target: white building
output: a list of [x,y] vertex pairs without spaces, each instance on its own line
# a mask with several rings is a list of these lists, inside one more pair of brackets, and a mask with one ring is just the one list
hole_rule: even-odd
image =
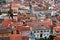
[[43,37],[41,38],[47,37],[47,38],[51,35],[50,31],[51,32],[50,28],[45,24],[40,25],[42,24],[38,25],[39,26],[31,26],[32,30],[32,34],[33,33],[35,38],[38,38]]

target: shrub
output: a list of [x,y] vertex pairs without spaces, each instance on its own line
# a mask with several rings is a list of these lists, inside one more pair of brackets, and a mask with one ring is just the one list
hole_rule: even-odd
[[44,40],[44,38],[40,38],[37,40]]

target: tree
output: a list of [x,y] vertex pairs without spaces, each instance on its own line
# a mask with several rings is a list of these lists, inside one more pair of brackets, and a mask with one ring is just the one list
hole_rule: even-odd
[[53,34],[52,36],[51,34],[49,37],[49,40],[53,40],[54,38]]
[[13,10],[11,8],[8,12],[9,18],[11,17],[13,20],[13,12],[12,14]]
[[47,37],[45,37],[45,40],[47,40]]
[[11,14],[13,11],[12,9],[11,9],[7,12]]
[[2,0],[0,0],[0,6],[2,6]]
[[0,11],[0,16],[2,13],[0,9]]
[[1,5],[1,0],[0,3]]
[[2,1],[3,0],[0,0],[0,5]]
[[46,40],[44,38],[40,38],[37,40]]

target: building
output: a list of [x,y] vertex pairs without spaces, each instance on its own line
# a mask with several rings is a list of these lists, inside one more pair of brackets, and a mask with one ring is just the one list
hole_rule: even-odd
[[47,37],[47,38],[51,35],[50,31],[51,33],[50,27],[47,25],[43,23],[39,23],[38,25],[37,23],[35,24],[32,26],[33,25],[29,26],[32,28],[32,33],[33,33],[35,38],[40,38],[43,37],[41,38]]
[[14,2],[10,2],[10,6],[13,11],[13,14],[17,15],[16,12],[17,14],[19,7],[20,9],[20,2],[18,1],[12,1]]
[[53,34],[56,36],[60,35],[60,24],[57,24],[56,27],[53,28]]
[[[14,34],[10,36],[10,40],[28,40],[30,39],[26,36],[19,34]],[[13,39],[13,37],[14,37],[14,38]]]
[[12,2],[14,0],[6,0],[6,3]]

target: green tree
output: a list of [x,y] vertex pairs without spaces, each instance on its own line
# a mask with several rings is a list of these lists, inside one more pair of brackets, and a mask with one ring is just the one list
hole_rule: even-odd
[[46,40],[47,40],[47,37],[43,38]]
[[40,38],[37,40],[46,40],[44,38]]
[[8,12],[8,14],[11,14],[13,11],[11,8]]
[[0,16],[2,13],[0,9],[0,11]]
[[53,34],[52,36],[51,34],[49,37],[49,40],[53,40],[54,38]]
[[13,20],[13,12],[12,14],[13,10],[11,8],[8,12],[9,19],[11,17]]
[[2,2],[2,1],[3,0],[0,0],[0,6]]

